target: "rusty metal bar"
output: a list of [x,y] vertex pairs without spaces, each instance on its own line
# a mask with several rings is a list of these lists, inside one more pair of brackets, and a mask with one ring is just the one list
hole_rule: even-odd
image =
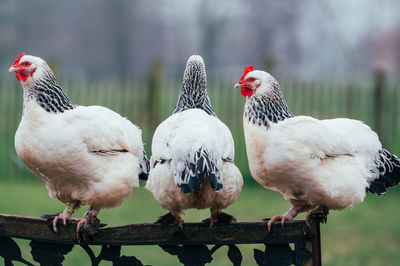
[[317,217],[313,215],[311,215],[310,219],[312,246],[312,265],[315,266],[320,266],[322,265],[321,252],[321,248],[320,229],[320,223]]
[[[211,228],[205,223],[185,223],[183,229],[179,229],[176,225],[163,225],[151,223],[137,224],[132,224],[123,226],[103,228],[90,244],[99,245],[107,244],[130,245],[178,244],[231,244],[264,243],[266,238],[279,232],[279,237],[292,236],[304,237],[306,226],[304,221],[297,221],[286,223],[283,230],[279,223],[273,225],[270,233],[267,230],[267,222],[258,221],[256,222],[244,222],[228,224],[217,224]],[[76,222],[66,227],[59,226],[60,232],[56,233],[51,230],[48,223],[45,219],[30,217],[0,214],[0,236],[6,236],[26,239],[69,244],[77,244],[76,235]]]
[[[185,258],[183,254],[188,251],[196,253],[198,249],[208,251],[206,245],[214,245],[218,246],[228,245],[231,254],[237,254],[236,259],[241,256],[236,244],[254,244],[261,243],[265,244],[265,251],[255,250],[255,258],[258,265],[268,265],[272,262],[277,262],[281,265],[321,265],[320,233],[319,220],[311,216],[311,231],[306,225],[305,221],[287,222],[283,228],[279,222],[273,225],[270,232],[267,231],[267,221],[247,222],[240,222],[229,224],[215,224],[211,229],[207,223],[185,223],[182,230],[176,225],[163,225],[151,223],[127,225],[100,229],[99,234],[95,236],[91,242],[85,243],[86,251],[90,249],[88,245],[103,245],[104,252],[96,260],[110,257],[103,254],[111,251],[115,253],[115,261],[119,260],[119,250],[122,245],[161,245],[166,252],[175,255],[180,253]],[[10,242],[12,238],[18,238],[31,240],[31,246],[36,250],[53,248],[58,246],[61,257],[68,253],[74,245],[78,244],[76,237],[76,223],[69,224],[66,228],[60,225],[58,233],[53,232],[49,222],[41,218],[8,215],[0,213],[0,240],[0,246]],[[209,251],[210,256],[218,248],[214,248]],[[292,243],[295,247],[294,250],[288,245]],[[55,252],[49,250],[48,255]],[[45,255],[38,259],[46,259]]]

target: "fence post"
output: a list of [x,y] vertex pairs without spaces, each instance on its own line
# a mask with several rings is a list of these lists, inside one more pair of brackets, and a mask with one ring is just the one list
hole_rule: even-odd
[[383,109],[382,107],[384,106],[383,99],[383,95],[386,83],[386,76],[384,71],[379,69],[377,69],[374,73],[374,92],[373,98],[374,124],[374,128],[377,134],[383,137],[381,140],[386,141],[386,139],[383,135],[382,124],[383,113]]

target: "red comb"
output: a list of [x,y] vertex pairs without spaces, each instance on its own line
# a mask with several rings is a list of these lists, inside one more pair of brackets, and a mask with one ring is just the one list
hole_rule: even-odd
[[27,54],[24,52],[22,53],[21,53],[15,61],[13,65],[14,66],[16,66],[19,62],[21,58],[25,55]]
[[243,74],[240,80],[239,81],[239,82],[244,80],[245,77],[248,73],[253,71],[254,69],[254,68],[251,64],[250,66],[246,66]]
[[196,55],[198,55],[197,51],[194,55],[198,56]]

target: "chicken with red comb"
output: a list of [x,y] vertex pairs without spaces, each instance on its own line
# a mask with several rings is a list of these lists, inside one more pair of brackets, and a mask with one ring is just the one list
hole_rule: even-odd
[[53,230],[59,232],[58,222],[63,222],[65,227],[71,219],[71,215],[82,205],[90,205],[89,209],[83,218],[77,219],[77,237],[80,242],[87,240],[97,232],[101,224],[97,218],[98,212],[104,208],[110,208],[118,206],[130,195],[132,188],[139,186],[139,178],[147,178],[149,166],[143,146],[141,131],[138,127],[116,113],[104,107],[98,106],[81,106],[74,103],[66,96],[48,65],[43,59],[22,53],[8,71],[15,73],[23,88],[23,108],[22,117],[15,136],[15,149],[20,159],[34,175],[44,182],[49,192],[50,197],[56,198],[67,205],[64,211],[58,214],[46,217],[51,218]]
[[247,154],[250,170],[253,178],[264,187],[279,192],[288,200],[292,207],[286,214],[274,216],[268,223],[268,230],[275,221],[281,220],[282,226],[285,221],[292,221],[298,213],[308,211],[307,222],[310,214],[317,213],[325,222],[329,209],[339,210],[354,205],[363,201],[367,191],[381,195],[385,194],[387,189],[400,183],[400,159],[383,148],[376,133],[361,121],[343,118],[320,120],[307,116],[295,116],[289,108],[283,97],[278,81],[267,72],[255,70],[251,67],[246,67],[245,72],[235,87],[241,89],[242,95],[246,97],[243,120]]

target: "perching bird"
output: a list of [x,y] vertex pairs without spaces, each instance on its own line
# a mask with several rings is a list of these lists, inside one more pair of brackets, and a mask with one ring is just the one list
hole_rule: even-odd
[[173,114],[158,126],[153,137],[152,146],[151,169],[146,187],[154,196],[161,206],[170,212],[156,222],[163,223],[177,223],[181,229],[184,223],[181,217],[184,210],[191,208],[203,209],[210,208],[211,215],[209,221],[211,226],[217,222],[230,222],[235,221],[234,217],[220,211],[236,201],[243,184],[242,175],[234,163],[234,142],[230,131],[227,126],[218,119],[212,108],[206,89],[206,71],[202,57],[195,54],[188,59],[184,74],[181,92]]
[[146,178],[149,171],[149,164],[144,151],[140,128],[118,114],[104,107],[98,106],[91,106],[87,107],[74,104],[64,93],[46,62],[40,58],[22,53],[10,68],[8,72],[14,72],[23,89],[23,111],[22,118],[15,136],[15,146],[17,154],[31,172],[46,184],[50,197],[58,199],[67,205],[64,211],[54,217],[52,224],[54,231],[58,231],[57,222],[62,219],[65,227],[73,212],[83,205],[91,205],[83,218],[79,219],[77,230],[78,240],[85,240],[96,232],[100,224],[96,216],[101,208],[110,208],[118,206],[130,195],[132,188],[139,186],[138,177]]
[[269,229],[274,221],[281,220],[282,226],[286,219],[290,221],[300,212],[308,211],[307,222],[310,213],[318,213],[326,216],[329,209],[339,210],[363,201],[367,191],[381,195],[385,194],[388,188],[397,185],[400,181],[400,160],[394,155],[383,149],[376,133],[361,121],[343,118],[320,120],[307,116],[294,116],[284,100],[279,84],[276,79],[266,72],[255,70],[250,65],[234,88],[241,88],[241,94],[246,97],[246,101],[243,120],[248,159],[251,172],[254,179],[264,187],[280,192],[290,203],[292,207],[286,214],[273,217],[268,224]]

